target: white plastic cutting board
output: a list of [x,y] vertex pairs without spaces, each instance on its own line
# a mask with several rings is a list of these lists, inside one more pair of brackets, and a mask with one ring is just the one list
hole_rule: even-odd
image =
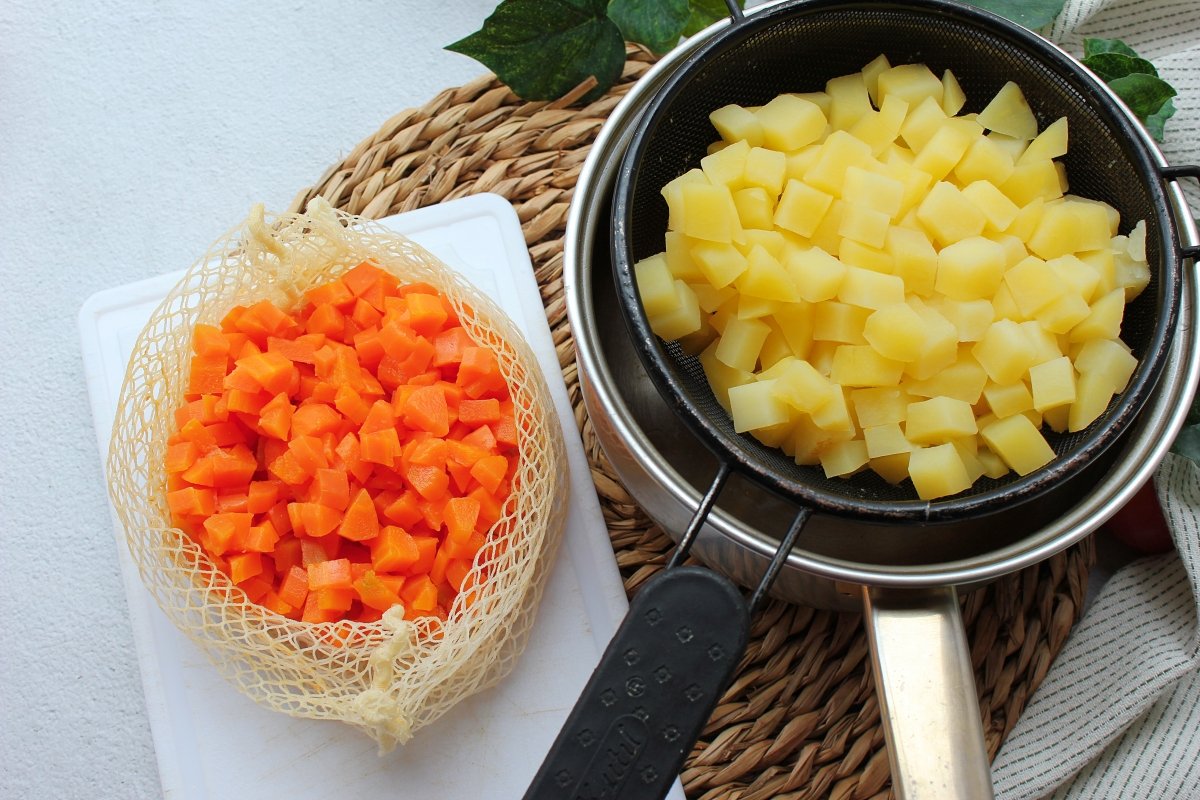
[[[467,699],[404,746],[381,758],[372,739],[341,723],[297,719],[259,707],[219,676],[204,654],[173,627],[142,586],[118,526],[116,538],[164,795],[169,800],[256,800],[267,797],[291,800],[325,800],[332,797],[499,800],[521,797],[625,612],[626,600],[571,409],[518,218],[504,198],[483,193],[389,218],[382,222],[424,246],[496,300],[526,336],[546,376],[563,427],[571,471],[571,497],[565,537],[527,648],[513,673],[493,689]],[[106,458],[117,398],[134,341],[155,307],[181,276],[181,271],[97,293],[84,302],[79,318],[88,389],[102,458]],[[685,800],[678,780],[668,797]]]

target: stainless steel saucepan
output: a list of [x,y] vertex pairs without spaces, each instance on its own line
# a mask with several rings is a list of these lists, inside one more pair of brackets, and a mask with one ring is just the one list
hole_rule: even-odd
[[[956,591],[1036,563],[1088,535],[1147,481],[1181,426],[1200,376],[1200,354],[1194,333],[1195,279],[1182,265],[1196,254],[1197,233],[1175,178],[1196,169],[1170,170],[1150,139],[1103,86],[1052,45],[1006,23],[954,4],[918,0],[902,3],[815,2],[774,4],[689,40],[641,79],[603,128],[581,175],[569,219],[564,261],[565,285],[585,402],[599,439],[626,487],[655,521],[681,542],[675,561],[690,551],[712,569],[675,567],[644,588],[526,797],[649,797],[662,795],[736,664],[750,611],[766,592],[798,602],[865,613],[896,794],[903,797],[989,797],[990,775]],[[667,173],[697,155],[646,142],[680,124],[686,135],[707,96],[710,108],[731,101],[725,92],[743,92],[745,104],[764,101],[763,93],[814,89],[788,76],[787,53],[826,78],[852,71],[883,51],[895,64],[927,59],[958,73],[969,93],[993,85],[1006,70],[973,66],[977,53],[963,52],[964,41],[995,45],[997,38],[1026,69],[1050,73],[1083,121],[1098,102],[1112,148],[1136,153],[1141,165],[1107,174],[1142,181],[1139,198],[1155,216],[1151,250],[1160,307],[1165,286],[1178,286],[1159,345],[1144,331],[1141,357],[1161,344],[1158,364],[1142,376],[1143,395],[1133,410],[1101,420],[1110,435],[1068,443],[1058,452],[1072,467],[990,495],[996,502],[969,501],[967,513],[942,513],[935,502],[922,510],[909,497],[882,497],[863,488],[862,512],[779,486],[778,472],[754,454],[744,461],[694,418],[701,403],[657,372],[676,368],[680,355],[665,352],[630,320],[628,286],[612,276],[640,252],[629,229],[643,223],[632,188],[647,160],[675,159]],[[1026,89],[1042,117],[1065,113],[1035,89]],[[1103,172],[1093,167],[1083,186],[1103,184]],[[722,77],[740,69],[761,77],[754,79]],[[756,587],[748,603],[733,585]],[[1159,317],[1143,311],[1147,332]]]

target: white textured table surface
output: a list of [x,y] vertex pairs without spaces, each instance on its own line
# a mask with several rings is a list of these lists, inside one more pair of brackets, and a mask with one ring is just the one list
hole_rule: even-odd
[[175,4],[7,0],[0,5],[0,394],[0,715],[0,799],[153,798],[161,795],[84,382],[76,318],[82,301],[98,290],[186,267],[258,200],[277,211],[390,116],[483,73],[481,65],[440,48],[478,28],[495,0],[456,0],[452,3],[383,0],[342,4],[308,0]]

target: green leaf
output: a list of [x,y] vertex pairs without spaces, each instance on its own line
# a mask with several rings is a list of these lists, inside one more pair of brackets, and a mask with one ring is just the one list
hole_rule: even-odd
[[1154,138],[1160,142],[1164,141],[1164,128],[1166,120],[1172,116],[1175,112],[1175,108],[1172,100],[1168,99],[1155,114],[1149,115],[1144,121],[1145,126]]
[[1082,63],[1094,72],[1104,81],[1109,82],[1115,79],[1134,74],[1146,74],[1157,77],[1157,71],[1152,63],[1142,58],[1114,52],[1092,54],[1084,58]]
[[1107,81],[1110,88],[1127,104],[1134,114],[1143,119],[1160,112],[1164,104],[1176,95],[1176,91],[1162,79],[1155,76],[1144,74],[1133,74]]
[[1137,57],[1137,53],[1122,41],[1118,39],[1084,38],[1084,59],[1088,58],[1094,55],[1105,53],[1116,53],[1132,57]]
[[1040,29],[1054,21],[1062,10],[1065,0],[962,0],[967,4],[989,11],[1031,29]]
[[[683,35],[692,36],[717,21],[729,17],[729,10],[724,0],[689,0],[690,15],[683,31]],[[738,4],[739,8],[744,8],[745,0],[739,0]]]
[[626,40],[644,45],[656,53],[665,53],[677,44],[689,18],[690,10],[688,0],[610,0],[608,7],[608,16],[617,26]]
[[552,100],[561,97],[593,75],[599,84],[582,99],[587,101],[600,96],[619,78],[626,57],[621,30],[606,16],[606,0],[502,0],[480,30],[444,48],[471,57],[490,69],[521,98],[528,100]]

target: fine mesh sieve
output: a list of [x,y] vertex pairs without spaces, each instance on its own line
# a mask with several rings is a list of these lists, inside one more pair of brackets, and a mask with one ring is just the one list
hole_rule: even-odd
[[[741,471],[773,490],[824,511],[884,520],[938,521],[991,511],[1003,504],[1026,500],[1054,486],[1102,452],[1136,416],[1158,379],[1175,321],[1179,299],[1179,248],[1163,189],[1163,178],[1129,119],[1110,95],[1076,62],[1039,37],[991,15],[956,4],[926,0],[845,3],[817,1],[778,6],[746,18],[697,53],[676,72],[641,119],[616,179],[612,236],[614,270],[621,305],[644,364],[660,391],[696,434]],[[651,333],[633,278],[632,264],[662,250],[668,210],[660,192],[664,184],[698,165],[716,135],[708,114],[727,103],[756,106],[783,92],[819,91],[831,77],[856,72],[881,52],[893,64],[924,63],[937,74],[948,68],[957,76],[969,102],[961,113],[977,112],[1010,79],[1021,87],[1042,127],[1066,115],[1071,138],[1065,164],[1072,194],[1107,201],[1120,212],[1122,234],[1141,219],[1147,223],[1147,256],[1153,276],[1147,289],[1126,308],[1121,335],[1140,362],[1127,388],[1091,426],[1077,433],[1046,435],[1057,456],[1049,465],[1023,477],[983,478],[961,495],[931,502],[919,500],[910,483],[892,485],[868,470],[849,478],[827,478],[819,467],[799,466],[779,450],[735,431],[729,416],[713,395],[698,359],[673,343],[664,343]]]

